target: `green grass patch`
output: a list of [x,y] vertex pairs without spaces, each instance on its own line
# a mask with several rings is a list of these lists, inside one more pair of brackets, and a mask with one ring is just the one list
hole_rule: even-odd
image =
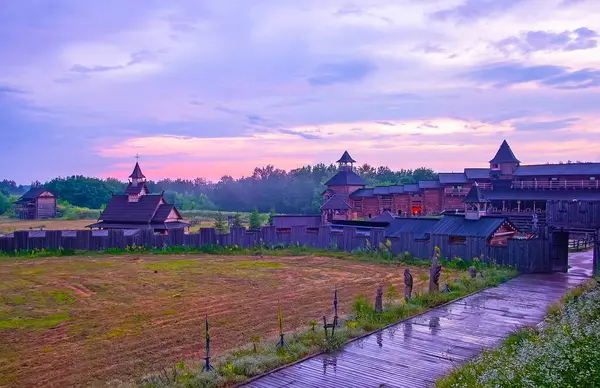
[[151,263],[149,264],[145,264],[144,267],[150,270],[165,271],[179,271],[187,269],[198,266],[199,262],[192,260],[170,260],[168,261]]
[[57,326],[59,323],[69,320],[69,315],[66,313],[59,313],[40,317],[4,317],[0,316],[0,330],[12,330],[16,329],[35,330],[41,330]]
[[62,305],[71,304],[76,302],[76,298],[74,297],[70,291],[56,290],[52,290],[54,291],[49,291],[48,294],[57,304]]
[[281,263],[275,262],[264,261],[252,260],[246,260],[242,261],[231,262],[227,264],[234,267],[237,269],[276,269],[281,267]]
[[546,325],[543,329],[527,328],[513,333],[498,347],[494,350],[483,352],[481,356],[457,369],[436,383],[437,388],[469,387],[596,387],[600,386],[600,326],[600,288],[594,280],[568,292],[560,303],[552,306],[546,319]]

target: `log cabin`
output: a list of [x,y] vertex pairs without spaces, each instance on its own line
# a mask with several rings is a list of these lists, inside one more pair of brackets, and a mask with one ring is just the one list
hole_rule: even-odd
[[20,219],[37,219],[56,218],[57,199],[54,193],[42,187],[32,187],[31,189],[21,196],[18,200],[14,202],[16,217]]
[[90,228],[107,229],[152,229],[155,233],[168,234],[168,230],[184,228],[190,224],[185,222],[174,204],[168,204],[162,194],[150,194],[146,182],[146,178],[142,172],[138,162],[136,162],[133,172],[129,177],[129,182],[124,194],[113,195],[96,223],[86,226]]
[[356,162],[346,150],[337,162],[339,166],[338,171],[326,184],[327,188],[323,193],[325,201],[321,209],[323,222],[339,220],[371,219],[385,212],[389,212],[396,216],[418,216],[460,213],[464,212],[464,200],[472,187],[476,184],[490,202],[486,206],[486,213],[512,217],[515,221],[522,217],[529,219],[534,213],[541,218],[545,216],[546,202],[552,200],[600,200],[600,163],[578,163],[525,165],[516,157],[508,143],[504,140],[495,155],[489,162],[489,168],[466,168],[461,172],[438,173],[438,180],[419,181],[412,184],[372,187],[367,187],[366,183],[355,171],[353,166]]

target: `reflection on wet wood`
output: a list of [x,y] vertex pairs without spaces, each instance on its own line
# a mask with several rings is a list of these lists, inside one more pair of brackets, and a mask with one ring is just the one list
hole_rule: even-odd
[[547,275],[524,275],[498,287],[489,289],[400,323],[346,345],[341,351],[320,355],[249,382],[246,386],[263,388],[292,387],[431,387],[437,378],[480,353],[482,349],[487,349],[496,345],[511,332],[520,327],[535,324],[542,320],[550,304],[559,300],[566,290],[582,282],[585,278],[562,273]]

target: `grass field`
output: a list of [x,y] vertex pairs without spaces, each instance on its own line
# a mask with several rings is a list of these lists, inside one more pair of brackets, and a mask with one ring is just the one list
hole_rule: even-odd
[[[323,314],[331,314],[332,290],[337,285],[342,314],[350,312],[353,297],[361,292],[373,299],[378,284],[393,284],[401,290],[403,267],[323,257],[268,257],[189,255],[149,255],[139,255],[47,258],[30,259],[8,258],[0,259],[0,386],[14,387],[31,386],[99,386],[115,380],[126,381],[184,360],[203,357],[203,319],[207,313],[211,322],[212,347],[216,356],[250,341],[253,336],[272,337],[277,333],[277,301],[281,300],[286,330],[304,329],[310,320],[319,320]],[[428,268],[412,267],[416,291],[423,287]]]
[[38,230],[42,229],[47,230],[67,230],[86,229],[84,227],[97,221],[95,220],[66,220],[58,219],[36,220],[20,220],[16,219],[0,218],[0,234],[4,234],[11,233],[17,230],[29,230],[31,229]]
[[[57,219],[35,220],[21,220],[4,218],[0,218],[0,234],[7,234],[19,230],[38,230],[42,229],[47,230],[71,230],[84,229],[88,225],[95,223],[97,220],[93,219],[85,220],[71,220]],[[214,227],[214,220],[206,219],[201,219],[197,225],[190,227],[190,232],[197,232],[202,227]]]

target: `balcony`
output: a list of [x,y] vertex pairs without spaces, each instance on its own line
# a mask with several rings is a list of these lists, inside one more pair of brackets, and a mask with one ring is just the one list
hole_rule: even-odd
[[537,189],[541,190],[550,189],[600,189],[600,180],[563,180],[561,181],[513,181],[511,185],[513,189]]
[[470,188],[445,188],[444,191],[446,195],[453,195],[462,196],[466,196],[470,190]]
[[[451,188],[446,188],[445,187],[444,192],[446,195],[465,196],[468,194],[471,188],[469,187],[457,188],[453,188],[449,187]],[[478,183],[479,189],[483,191],[489,190],[493,188],[492,187],[491,183]]]

